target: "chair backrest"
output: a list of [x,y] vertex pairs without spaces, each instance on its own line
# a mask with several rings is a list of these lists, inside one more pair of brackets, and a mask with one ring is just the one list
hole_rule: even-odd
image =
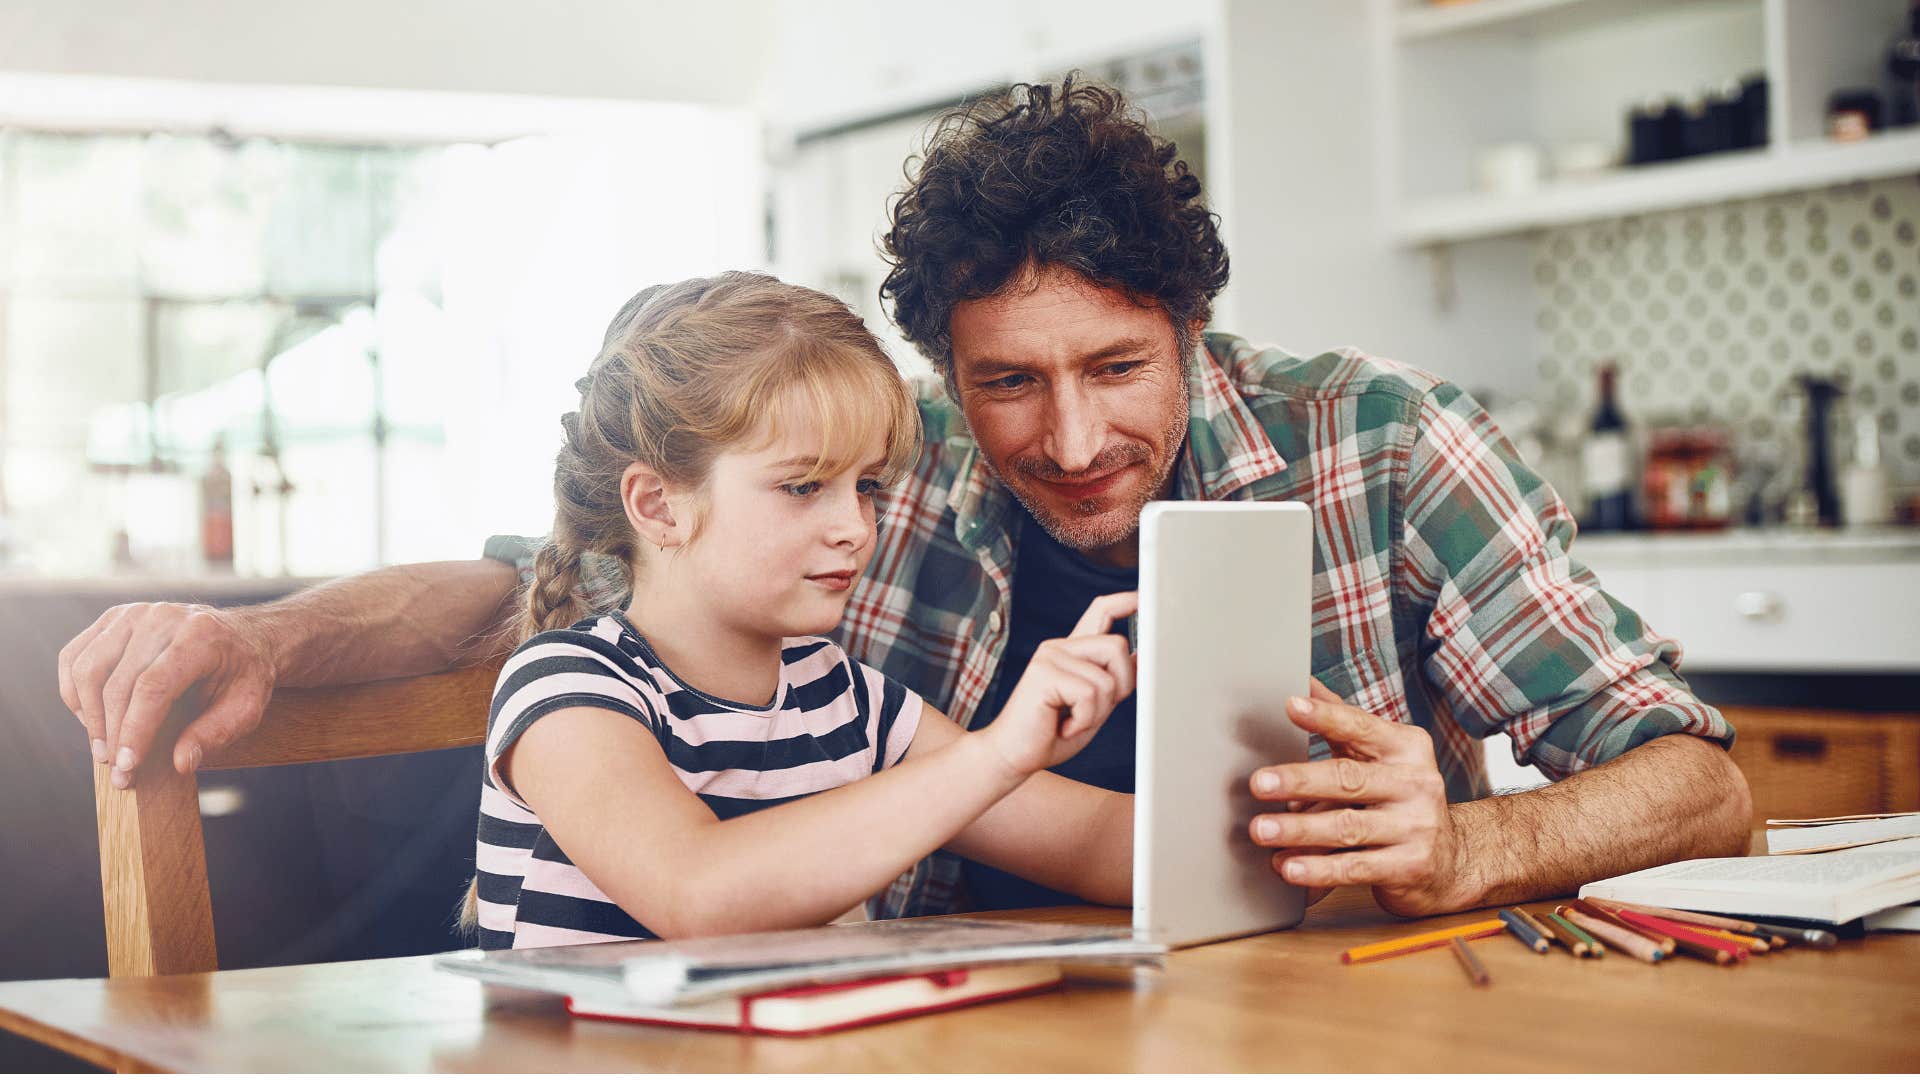
[[[112,788],[107,766],[95,765],[94,780],[109,966],[111,976],[193,973],[216,970],[217,962],[196,779],[173,771],[170,753],[154,753],[141,767],[130,789]],[[499,662],[423,676],[332,688],[280,690],[274,694],[256,731],[205,761],[202,769],[228,769],[317,762],[470,746],[484,741],[489,701],[500,666]]]

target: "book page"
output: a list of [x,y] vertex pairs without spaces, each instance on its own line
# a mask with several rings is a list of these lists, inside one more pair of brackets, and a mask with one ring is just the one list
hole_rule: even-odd
[[1819,854],[1811,854],[1698,860],[1666,865],[1611,879],[1604,883],[1642,882],[1691,887],[1725,887],[1757,895],[1812,892],[1838,894],[1920,873],[1920,839],[1907,839]]
[[1765,825],[1772,826],[1791,827],[1816,826],[1858,821],[1866,821],[1908,817],[1920,817],[1920,811],[1848,815],[1820,818],[1792,819],[1767,819]]

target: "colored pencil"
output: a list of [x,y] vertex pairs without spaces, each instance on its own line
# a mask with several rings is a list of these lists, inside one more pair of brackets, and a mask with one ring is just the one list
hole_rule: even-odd
[[1782,944],[1794,942],[1820,948],[1833,948],[1838,944],[1838,938],[1834,933],[1824,930],[1764,923],[1754,923],[1756,931],[1770,934]]
[[1431,948],[1446,947],[1450,938],[1457,936],[1470,939],[1492,936],[1505,932],[1505,923],[1498,917],[1447,929],[1428,932],[1373,943],[1344,951],[1341,955],[1342,963],[1354,964],[1386,959]]
[[1768,943],[1775,947],[1780,947],[1788,944],[1789,936],[1783,936],[1778,927],[1767,927],[1762,924],[1730,917],[1612,900],[1590,901],[1613,908],[1622,908],[1680,922],[1758,936],[1763,934],[1774,939]]
[[1723,964],[1729,964],[1745,958],[1748,951],[1733,943],[1699,934],[1692,928],[1671,921],[1624,910],[1620,916],[1632,924],[1649,930],[1666,934],[1675,941],[1677,951]]
[[1552,921],[1557,930],[1567,935],[1576,956],[1600,958],[1605,956],[1605,946],[1557,913],[1548,913],[1545,918]]
[[1491,980],[1490,975],[1474,953],[1467,945],[1465,939],[1459,936],[1455,936],[1449,939],[1449,946],[1471,982],[1477,987],[1489,986]]
[[1550,943],[1555,941],[1557,937],[1553,930],[1524,908],[1516,907],[1511,909],[1518,917]]
[[1646,938],[1573,908],[1565,908],[1560,912],[1562,916],[1579,928],[1605,943],[1646,963],[1657,963],[1665,957],[1666,952]]
[[1696,927],[1696,932],[1709,936],[1723,939],[1746,948],[1755,953],[1763,954],[1769,952],[1771,947],[1768,941],[1760,938],[1711,927]]
[[1535,953],[1545,954],[1550,948],[1548,941],[1524,921],[1515,910],[1502,908],[1496,913],[1506,924],[1507,930]]
[[1675,945],[1671,938],[1633,925],[1619,918],[1616,913],[1598,904],[1586,900],[1576,899],[1570,905],[1575,909],[1603,922],[1610,924],[1623,931],[1648,940],[1662,953],[1669,956],[1675,951]]

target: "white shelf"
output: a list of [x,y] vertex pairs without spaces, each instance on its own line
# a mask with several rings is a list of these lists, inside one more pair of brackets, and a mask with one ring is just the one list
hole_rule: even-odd
[[1729,201],[1850,182],[1920,172],[1920,131],[1909,130],[1844,144],[1810,141],[1776,148],[1723,154],[1695,160],[1625,169],[1589,180],[1551,183],[1531,192],[1514,195],[1471,194],[1416,200],[1405,204],[1395,228],[1396,238],[1405,245],[1428,245],[1502,236],[1585,221]]
[[1394,35],[1404,42],[1477,32],[1492,32],[1521,35],[1564,32],[1632,16],[1640,12],[1670,10],[1676,0],[1477,0],[1439,5],[1407,6],[1395,12]]

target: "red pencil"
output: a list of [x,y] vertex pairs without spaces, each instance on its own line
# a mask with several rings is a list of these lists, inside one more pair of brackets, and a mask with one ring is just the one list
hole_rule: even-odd
[[1749,950],[1729,940],[1712,938],[1698,933],[1692,928],[1677,922],[1618,908],[1616,912],[1620,918],[1640,928],[1662,934],[1673,939],[1683,951],[1703,956],[1717,963],[1729,963],[1747,958]]

